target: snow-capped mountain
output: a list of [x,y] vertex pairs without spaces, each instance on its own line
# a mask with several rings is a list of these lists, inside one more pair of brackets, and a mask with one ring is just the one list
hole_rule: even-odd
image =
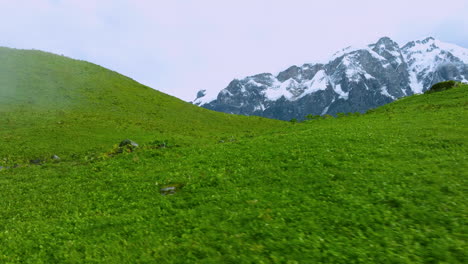
[[349,47],[336,53],[325,64],[305,64],[300,67],[292,66],[275,76],[269,73],[264,73],[252,76],[239,80],[235,79],[224,89],[217,94],[207,94],[205,90],[199,91],[193,103],[202,107],[218,111],[236,114],[255,115],[284,120],[289,120],[293,118],[302,119],[309,114],[317,115],[334,114],[341,112],[363,112],[393,101],[401,97],[423,92],[429,88],[435,83],[446,80],[468,81],[468,50],[455,45],[442,42],[431,37],[421,40],[409,42],[402,47],[388,37],[384,37],[373,44],[363,47],[355,48]]

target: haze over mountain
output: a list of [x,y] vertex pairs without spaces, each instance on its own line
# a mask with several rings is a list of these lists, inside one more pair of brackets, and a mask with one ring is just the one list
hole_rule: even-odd
[[315,115],[336,114],[340,112],[364,112],[372,108],[383,105],[405,96],[424,92],[435,83],[446,80],[468,81],[468,49],[451,44],[429,37],[422,40],[412,41],[402,46],[386,36],[374,43],[363,47],[349,47],[335,53],[327,62],[314,64],[308,63],[301,66],[292,66],[276,75],[269,73],[263,73],[232,81],[228,86],[217,93],[208,93],[204,90],[199,91],[193,103],[202,107],[222,112],[246,115],[254,115],[284,120],[288,120],[294,118],[301,119],[310,114]]

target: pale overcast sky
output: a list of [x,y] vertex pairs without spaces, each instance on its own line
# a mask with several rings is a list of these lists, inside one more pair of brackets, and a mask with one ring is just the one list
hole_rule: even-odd
[[468,0],[398,0],[388,1],[366,0],[333,0],[323,1],[301,0],[129,0],[0,0],[0,46],[30,49],[38,49],[89,61],[119,72],[153,88],[186,100],[193,100],[197,91],[201,89],[223,89],[233,79],[264,72],[278,72],[294,64],[299,65],[310,62],[323,61],[335,52],[348,46],[373,43],[383,36],[389,36],[400,44],[430,36],[468,48]]

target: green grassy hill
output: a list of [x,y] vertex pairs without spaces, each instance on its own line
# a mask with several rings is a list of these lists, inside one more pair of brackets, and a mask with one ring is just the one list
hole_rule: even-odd
[[208,142],[216,142],[223,138],[229,138],[244,135],[252,135],[272,126],[285,126],[279,121],[250,117],[234,116],[205,110],[137,83],[129,78],[87,62],[74,60],[40,51],[18,50],[0,48],[0,121],[1,126],[0,137],[2,144],[0,151],[0,157],[8,157],[8,163],[20,163],[33,158],[43,158],[55,154],[61,157],[80,156],[105,150],[126,138],[130,138],[140,143],[144,143],[157,140],[167,140],[183,144],[204,144]]
[[[467,203],[466,199],[468,114],[468,87],[464,85],[443,92],[407,97],[363,115],[352,115],[336,118],[324,118],[294,124],[251,117],[241,117],[211,112],[185,103],[140,85],[127,78],[91,64],[39,52],[5,50],[1,53],[0,66],[9,57],[18,70],[2,65],[0,132],[0,161],[8,165],[15,161],[23,166],[0,171],[0,263],[464,263],[467,257],[466,235]],[[107,155],[120,140],[129,137],[143,145],[134,151],[113,155]],[[41,166],[27,165],[27,159],[54,154],[65,156],[60,162],[47,161]],[[163,148],[152,141],[169,139],[169,145]],[[37,92],[36,97],[29,94],[28,89]]]

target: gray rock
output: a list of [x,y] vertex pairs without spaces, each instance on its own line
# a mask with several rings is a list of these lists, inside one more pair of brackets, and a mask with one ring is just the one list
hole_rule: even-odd
[[54,155],[51,156],[51,159],[57,161],[61,160],[60,159],[60,157],[54,154]]
[[206,90],[201,90],[199,91],[198,91],[197,95],[197,99],[205,96],[206,94]]
[[183,186],[183,184],[179,183],[175,183],[167,185],[160,189],[160,194],[164,196],[167,195],[172,195],[178,192]]
[[136,148],[140,146],[135,142],[129,139],[126,139],[124,140],[121,142],[120,141],[119,147],[123,147],[128,146],[134,147]]
[[34,160],[30,160],[30,164],[35,165],[42,165],[44,161],[41,159],[32,159]]
[[172,195],[176,193],[176,187],[174,186],[169,187],[161,188],[160,191],[161,195]]

